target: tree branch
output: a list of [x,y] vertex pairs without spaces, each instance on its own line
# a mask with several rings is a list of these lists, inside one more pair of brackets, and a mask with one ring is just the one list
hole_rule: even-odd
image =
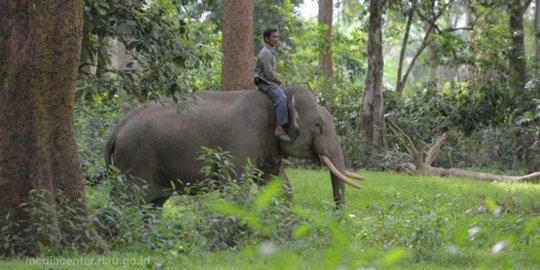
[[[530,5],[532,1],[533,0],[527,0],[524,4],[524,5],[520,7],[520,11],[522,15],[524,14]],[[537,3],[538,5],[538,0]]]
[[[416,61],[423,51],[427,46],[427,42],[435,26],[435,21],[442,15],[442,11],[441,13],[436,14],[433,19],[433,21],[428,21],[429,23],[429,28],[427,29],[423,39],[422,40],[421,44],[410,63],[409,64],[405,73],[399,84],[404,85],[407,80],[410,73]],[[417,14],[421,14],[421,12],[417,10]],[[400,79],[398,76],[398,80]]]
[[429,150],[426,154],[425,162],[423,162],[427,165],[431,166],[435,159],[436,159],[436,155],[437,155],[442,145],[446,141],[447,137],[446,133],[444,133],[444,134],[438,137],[435,143]]
[[422,158],[419,153],[412,139],[398,126],[391,120],[387,117],[386,119],[390,128],[390,129],[397,137],[400,142],[407,150],[410,154],[413,161],[413,162],[417,168],[421,167],[423,163]]
[[405,53],[406,50],[409,37],[410,30],[416,7],[416,5],[414,5],[409,12],[405,31],[402,43],[399,60],[398,67],[397,75],[396,90],[397,95],[399,96],[402,94],[403,88],[401,78]]

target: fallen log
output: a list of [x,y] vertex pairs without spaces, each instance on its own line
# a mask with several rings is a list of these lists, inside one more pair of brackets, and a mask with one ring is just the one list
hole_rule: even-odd
[[451,176],[469,178],[477,180],[489,181],[512,182],[540,182],[540,172],[536,172],[531,174],[520,176],[497,175],[497,174],[484,173],[467,170],[458,168],[442,168],[436,167],[428,166],[416,171],[416,173],[431,175],[444,176]]
[[445,168],[433,167],[432,164],[435,160],[438,152],[446,140],[447,136],[446,133],[438,137],[435,142],[425,154],[425,159],[423,152],[418,150],[413,140],[400,128],[388,118],[386,118],[390,131],[396,135],[399,141],[407,151],[411,157],[412,162],[400,165],[397,171],[413,174],[421,174],[443,176],[451,176],[468,178],[477,180],[488,181],[513,182],[540,182],[540,172],[535,172],[527,175],[519,176],[511,176],[477,172],[458,168]]

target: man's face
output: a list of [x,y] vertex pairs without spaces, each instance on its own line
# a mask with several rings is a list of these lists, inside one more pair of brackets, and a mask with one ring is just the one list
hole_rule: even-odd
[[273,32],[269,37],[265,37],[265,42],[272,47],[274,47],[279,43],[279,39],[278,32]]

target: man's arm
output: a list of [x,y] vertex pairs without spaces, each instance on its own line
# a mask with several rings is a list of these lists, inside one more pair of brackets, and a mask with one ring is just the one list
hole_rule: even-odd
[[263,73],[265,77],[271,81],[276,83],[281,84],[281,81],[277,78],[275,70],[271,63],[273,56],[270,52],[262,54],[259,58],[260,63],[261,62],[263,69]]

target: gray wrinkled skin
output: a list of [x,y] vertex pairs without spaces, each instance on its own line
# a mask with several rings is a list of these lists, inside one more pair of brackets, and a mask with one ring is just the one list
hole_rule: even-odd
[[[178,111],[178,105],[167,98],[141,106],[121,119],[110,135],[105,148],[105,159],[107,164],[116,166],[127,175],[129,183],[139,183],[135,178],[147,180],[146,201],[161,206],[171,194],[170,182],[179,178],[182,184],[175,184],[178,193],[183,193],[187,183],[193,184],[204,178],[200,171],[203,164],[198,158],[201,154],[201,146],[215,148],[219,146],[233,155],[238,175],[240,175],[248,157],[261,170],[265,173],[264,179],[268,180],[272,174],[281,176],[291,195],[290,184],[283,170],[281,160],[290,156],[319,162],[319,155],[327,155],[339,170],[344,173],[345,169],[342,152],[330,113],[324,108],[317,104],[312,93],[301,86],[292,86],[284,88],[290,102],[294,95],[295,105],[289,107],[291,117],[297,119],[297,128],[289,128],[288,132],[292,142],[281,142],[274,136],[275,120],[274,108],[269,97],[258,91],[231,91],[221,92],[211,91],[195,93],[200,99],[189,109]],[[338,207],[344,202],[344,184],[331,174],[334,201]]]

